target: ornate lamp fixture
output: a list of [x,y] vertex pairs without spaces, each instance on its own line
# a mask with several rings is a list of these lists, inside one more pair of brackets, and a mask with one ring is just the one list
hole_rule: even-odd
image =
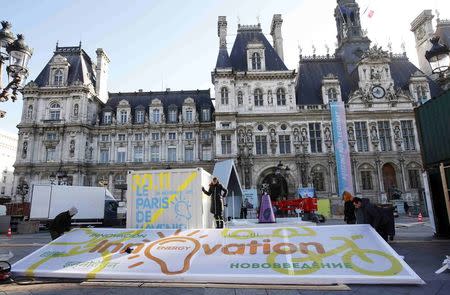
[[[11,24],[6,21],[1,21],[2,28],[0,31],[0,101],[3,102],[10,99],[14,102],[17,98],[17,94],[18,90],[28,75],[28,63],[32,55],[33,51],[24,41],[24,35],[18,34],[16,39],[11,31]],[[8,65],[6,69],[10,82],[3,88],[2,82],[3,66],[6,61],[8,61]]]
[[448,71],[450,66],[450,51],[447,45],[441,44],[439,42],[440,36],[436,36],[429,40],[432,44],[432,47],[425,53],[425,57],[430,64],[433,73],[438,74],[440,77],[444,75],[444,73]]

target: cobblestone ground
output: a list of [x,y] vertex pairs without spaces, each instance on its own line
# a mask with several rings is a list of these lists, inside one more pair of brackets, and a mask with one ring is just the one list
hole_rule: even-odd
[[[450,255],[450,240],[443,241],[433,240],[432,235],[432,230],[426,219],[424,223],[418,223],[416,218],[402,216],[396,219],[397,226],[396,240],[390,244],[400,255],[404,256],[406,261],[426,283],[426,285],[416,286],[370,285],[350,285],[350,290],[346,291],[294,290],[248,289],[196,288],[157,288],[139,287],[140,283],[129,286],[105,286],[101,287],[83,286],[76,282],[55,281],[51,283],[27,285],[7,284],[0,285],[0,294],[61,294],[67,295],[76,294],[93,294],[97,295],[108,294],[130,294],[134,295],[149,294],[188,295],[192,294],[211,295],[246,295],[273,294],[282,295],[315,294],[401,294],[450,294],[450,271],[437,275],[433,272],[440,267],[445,255]],[[48,232],[30,235],[15,235],[12,239],[8,239],[4,236],[0,238],[0,254],[11,251],[16,255],[11,259],[12,263],[16,261],[37,249],[50,240]],[[343,224],[342,220],[327,220],[326,225],[337,224]]]

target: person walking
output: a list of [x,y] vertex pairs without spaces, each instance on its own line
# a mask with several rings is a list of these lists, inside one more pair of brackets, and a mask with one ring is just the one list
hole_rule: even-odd
[[49,228],[52,240],[59,238],[62,234],[63,236],[64,232],[70,231],[71,221],[72,223],[72,217],[78,213],[78,209],[76,207],[72,207],[67,211],[65,211],[57,215],[51,223]]
[[362,219],[358,220],[358,213],[357,216],[357,222],[364,224],[370,224],[378,233],[383,239],[388,240],[389,231],[388,227],[389,225],[389,221],[386,216],[382,211],[382,209],[377,207],[370,203],[369,199],[354,197],[353,199],[353,203],[357,211],[362,215]]
[[345,191],[343,192],[344,208],[344,221],[348,224],[356,224],[355,207],[352,201],[353,200],[353,196],[349,192]]
[[409,205],[405,200],[403,204],[404,206],[404,210],[406,215],[411,216],[409,210],[410,206]]
[[[227,190],[220,184],[218,178],[214,177],[212,181],[209,185],[209,189],[205,190],[202,186],[202,190],[206,195],[211,196],[211,204],[210,211],[214,216],[216,224],[216,228],[224,228],[223,211],[224,202],[223,204],[223,198],[225,198],[227,194]],[[222,194],[223,191],[223,196]]]

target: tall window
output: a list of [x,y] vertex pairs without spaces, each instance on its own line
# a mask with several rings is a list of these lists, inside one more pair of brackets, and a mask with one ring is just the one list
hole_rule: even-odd
[[60,116],[61,108],[59,103],[56,102],[52,102],[50,106],[50,120],[60,120]]
[[159,146],[151,146],[151,162],[159,162],[160,157],[159,154]]
[[263,155],[267,154],[267,136],[263,135],[257,135],[255,136],[256,150],[256,154],[259,155]]
[[261,57],[259,53],[255,52],[256,53],[253,53],[251,58],[252,64],[252,69],[255,70],[260,70],[261,68]]
[[27,115],[27,119],[32,119],[33,115],[33,106],[31,105],[28,106]]
[[174,132],[169,132],[168,135],[168,139],[171,140],[176,140],[176,133]]
[[172,107],[169,111],[169,114],[168,119],[169,123],[177,123],[177,109],[173,108]]
[[419,102],[423,103],[424,102],[428,99],[427,91],[425,86],[418,86],[416,89],[417,94],[417,98]]
[[46,161],[48,162],[52,162],[56,160],[55,158],[56,156],[56,152],[55,148],[50,148],[50,147],[46,149]]
[[210,138],[210,131],[202,131],[201,134],[201,139],[206,141],[207,140],[211,139]]
[[285,90],[283,88],[279,88],[277,91],[277,105],[280,106],[285,106],[286,104],[286,97]]
[[128,122],[128,114],[126,110],[122,110],[121,112],[120,110],[120,123],[124,124]]
[[203,108],[202,111],[202,120],[203,122],[207,122],[211,120],[210,109],[208,108]]
[[194,155],[193,148],[191,147],[186,147],[185,150],[185,162],[193,162],[194,160]]
[[279,146],[280,154],[287,154],[291,153],[291,148],[290,135],[279,135]]
[[314,153],[321,153],[322,151],[322,147],[321,128],[321,124],[319,123],[309,123],[309,132],[310,140],[311,152]]
[[119,147],[117,151],[117,158],[116,162],[121,163],[125,162],[126,160],[126,148]]
[[100,152],[100,162],[103,163],[107,163],[109,160],[109,149],[101,149]]
[[378,126],[380,145],[381,151],[391,151],[392,149],[392,145],[390,127],[389,121],[380,121],[378,122]]
[[143,110],[140,110],[136,112],[136,123],[144,123],[144,119],[145,113]]
[[242,91],[238,91],[237,95],[238,105],[242,105],[243,103],[243,95]]
[[415,169],[411,169],[413,170],[408,170],[409,182],[410,188],[413,189],[417,189],[421,187],[420,176],[419,170]]
[[316,191],[325,191],[325,186],[324,173],[321,171],[315,171],[312,176],[313,180],[313,185]]
[[357,151],[360,152],[367,152],[369,151],[368,138],[367,127],[367,123],[365,122],[355,122],[355,132],[357,144]]
[[226,87],[222,87],[221,90],[221,104],[226,105],[228,105],[229,101],[228,90]]
[[57,69],[55,72],[54,77],[54,85],[57,86],[62,86],[63,84],[63,71],[61,69]]
[[160,123],[160,110],[158,109],[153,109],[152,114],[152,122],[155,123]]
[[134,162],[143,162],[143,147],[141,146],[135,146],[134,149]]
[[404,120],[406,121],[401,121],[401,126],[403,139],[404,149],[408,151],[409,150],[415,150],[415,138],[413,124],[412,120]]
[[202,160],[207,161],[213,160],[212,159],[212,147],[210,146],[202,146]]
[[371,171],[361,171],[361,180],[362,190],[373,190],[372,175]]
[[188,122],[193,122],[193,110],[191,109],[187,109],[185,113],[185,121]]
[[231,135],[221,135],[221,142],[222,154],[231,154]]
[[111,124],[112,120],[111,112],[105,112],[103,115],[103,123],[106,124]]
[[255,89],[254,94],[254,102],[255,106],[263,106],[263,95],[261,89]]
[[177,159],[176,154],[176,147],[168,147],[168,161],[171,162],[176,162]]
[[337,92],[335,88],[329,88],[328,91],[328,101],[331,102],[337,101]]
[[193,138],[193,132],[186,132],[185,135],[185,139],[188,140],[192,140]]

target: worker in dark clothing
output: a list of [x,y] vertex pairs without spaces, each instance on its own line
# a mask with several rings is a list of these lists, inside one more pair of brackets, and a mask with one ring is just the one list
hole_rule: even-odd
[[363,199],[356,197],[353,198],[353,203],[358,212],[363,214],[358,214],[362,220],[359,220],[358,223],[362,223],[369,224],[376,230],[381,237],[387,241],[388,237],[388,220],[386,215],[382,211],[382,209],[377,207],[370,203],[369,199]]
[[354,205],[352,201],[353,197],[350,192],[344,191],[343,195],[344,205],[344,221],[348,224],[355,224],[356,222],[355,209]]
[[[223,211],[223,198],[225,198],[227,194],[227,190],[220,184],[217,177],[214,177],[212,181],[209,186],[209,190],[205,190],[202,186],[202,190],[206,195],[211,196],[211,204],[210,211],[214,216],[216,224],[216,228],[224,228]],[[223,196],[222,194],[223,191]]]
[[70,231],[70,228],[73,216],[78,213],[78,209],[76,207],[72,207],[67,211],[65,211],[57,215],[51,223],[50,226],[50,232],[52,240],[54,240],[61,236],[64,232]]

